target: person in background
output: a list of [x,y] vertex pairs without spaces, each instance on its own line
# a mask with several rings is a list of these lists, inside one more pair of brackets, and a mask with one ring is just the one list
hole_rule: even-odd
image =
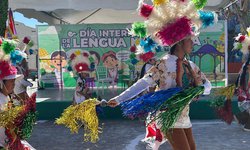
[[245,131],[250,131],[250,82],[249,78],[250,72],[250,67],[249,63],[250,59],[249,57],[248,59],[242,66],[242,68],[239,74],[239,77],[237,82],[238,88],[237,87],[238,102],[238,106],[240,110],[240,112],[234,115],[234,119],[235,119],[237,123],[241,125]]
[[27,92],[27,88],[28,86],[31,87],[34,85],[29,81],[27,79],[29,75],[29,71],[27,63],[26,58],[23,58],[23,59],[20,64],[18,64],[17,63],[16,68],[18,72],[18,74],[22,74],[24,77],[24,78],[20,80],[16,80],[15,84],[14,93],[16,96],[17,94],[17,99],[23,104],[25,104],[25,99],[26,101],[29,97],[28,93]]
[[147,72],[150,68],[156,64],[156,58],[154,57],[152,58],[150,58],[142,67],[140,75],[140,79],[143,78],[143,77]]
[[86,83],[86,78],[89,77],[89,73],[85,72],[81,72],[78,74],[79,76],[76,83],[77,84],[75,90],[73,100],[73,104],[75,105],[80,103],[89,98],[90,98],[89,88]]
[[94,60],[93,62],[89,61],[95,59],[91,56],[89,52],[85,51],[76,50],[74,53],[72,53],[70,57],[71,67],[73,70],[78,76],[76,84],[76,86],[73,98],[73,103],[74,105],[78,104],[91,97],[91,94],[89,88],[87,84],[87,80],[86,80],[90,75],[91,71],[94,70],[95,64]]
[[[240,34],[239,33],[237,37],[235,37],[234,49],[239,50],[243,53],[243,58],[244,64],[243,64],[236,82],[236,88],[238,99],[238,106],[240,110],[240,112],[234,116],[234,118],[242,127],[243,125],[243,130],[248,131],[250,131],[250,82],[249,78],[250,72],[250,63],[249,65],[250,59],[250,53],[249,55],[250,50],[249,48],[250,46],[248,41],[250,40],[250,36],[249,33],[246,35]],[[250,28],[247,28],[247,32],[248,30],[249,32]]]

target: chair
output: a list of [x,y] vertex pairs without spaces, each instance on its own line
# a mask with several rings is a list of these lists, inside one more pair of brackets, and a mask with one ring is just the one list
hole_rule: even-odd
[[119,73],[118,82],[122,84],[123,90],[126,86],[127,84],[128,86],[128,82],[131,80],[126,76],[128,75],[124,75],[120,74]]
[[109,83],[109,85],[112,81],[112,80],[110,77],[109,79],[107,75],[107,71],[106,67],[100,66],[99,66],[96,68],[97,80],[99,83],[102,83],[102,89],[104,84],[105,83]]
[[118,82],[122,83],[123,88],[126,88],[126,86],[129,87],[130,82],[134,80],[134,76],[133,78],[134,74],[133,70],[130,70],[129,73],[129,75],[127,75],[119,74]]

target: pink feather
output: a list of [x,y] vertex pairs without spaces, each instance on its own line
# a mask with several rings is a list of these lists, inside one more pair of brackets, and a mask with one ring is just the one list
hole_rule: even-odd
[[156,35],[160,40],[164,46],[170,46],[175,43],[182,40],[186,37],[190,35],[193,35],[191,24],[191,20],[185,17],[183,17],[174,22],[175,23],[165,25]]

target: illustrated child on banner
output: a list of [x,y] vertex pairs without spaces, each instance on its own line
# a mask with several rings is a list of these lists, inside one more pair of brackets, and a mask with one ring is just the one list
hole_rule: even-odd
[[121,71],[126,68],[127,68],[127,65],[125,63],[121,63],[119,66],[119,61],[116,56],[116,53],[113,51],[109,51],[105,53],[104,53],[102,57],[103,65],[107,68],[108,74],[108,78],[111,78],[112,79],[112,83],[109,84],[116,85],[117,85],[119,75],[119,71]]

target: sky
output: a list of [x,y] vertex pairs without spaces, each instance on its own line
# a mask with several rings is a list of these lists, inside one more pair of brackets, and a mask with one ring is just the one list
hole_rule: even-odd
[[32,19],[27,18],[23,16],[23,14],[16,12],[13,13],[14,19],[15,22],[19,22],[23,23],[27,26],[34,28],[36,28],[36,25],[47,25],[47,23],[44,23],[38,22],[38,20],[32,18]]

